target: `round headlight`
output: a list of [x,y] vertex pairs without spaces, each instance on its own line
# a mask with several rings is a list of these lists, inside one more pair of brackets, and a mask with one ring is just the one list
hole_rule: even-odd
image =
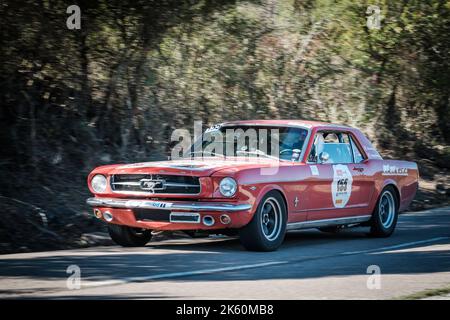
[[92,178],[91,183],[92,189],[97,193],[102,193],[106,191],[107,184],[107,180],[105,176],[101,175],[96,175]]
[[222,179],[219,185],[219,189],[221,194],[226,197],[231,197],[236,193],[237,189],[237,185],[236,181],[232,178],[228,177]]

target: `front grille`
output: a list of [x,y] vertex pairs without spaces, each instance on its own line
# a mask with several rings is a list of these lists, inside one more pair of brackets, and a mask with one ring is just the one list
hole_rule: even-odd
[[131,192],[137,192],[149,194],[186,194],[194,195],[200,193],[200,183],[198,177],[184,176],[166,175],[132,174],[118,174],[111,177],[111,187],[114,192],[124,193]]

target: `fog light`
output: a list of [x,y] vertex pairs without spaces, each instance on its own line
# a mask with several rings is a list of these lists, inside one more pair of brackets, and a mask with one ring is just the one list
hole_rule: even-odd
[[204,216],[202,220],[204,225],[206,226],[210,226],[214,225],[215,221],[213,217],[211,216]]
[[220,220],[222,224],[229,224],[231,222],[231,218],[226,214],[224,214],[220,216]]
[[103,213],[103,217],[107,222],[111,222],[113,220],[113,216],[110,212],[106,211]]
[[94,214],[96,218],[100,219],[102,216],[102,214],[100,210],[98,209],[94,209]]

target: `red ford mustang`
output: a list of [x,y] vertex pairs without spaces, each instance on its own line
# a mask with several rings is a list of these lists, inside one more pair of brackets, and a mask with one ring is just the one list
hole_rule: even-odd
[[[206,130],[202,137],[189,148],[183,159],[158,162],[110,165],[98,167],[88,175],[89,190],[96,196],[87,200],[88,204],[93,207],[95,216],[107,222],[111,239],[123,246],[144,246],[156,231],[182,230],[188,233],[196,231],[220,234],[238,234],[242,245],[249,250],[268,251],[275,250],[281,245],[287,230],[314,228],[327,232],[335,232],[341,228],[361,225],[369,227],[371,236],[386,237],[391,235],[395,228],[399,212],[406,209],[415,196],[418,186],[418,167],[412,162],[383,159],[364,135],[356,128],[319,122],[295,120],[256,120],[221,123]],[[269,143],[271,152],[263,151],[264,145]],[[227,138],[217,139],[221,134]]]

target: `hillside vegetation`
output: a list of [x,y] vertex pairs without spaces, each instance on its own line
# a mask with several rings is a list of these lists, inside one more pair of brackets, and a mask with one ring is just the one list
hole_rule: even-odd
[[[183,128],[193,130],[193,121],[200,120],[207,125],[226,120],[249,119],[312,119],[341,123],[362,128],[385,158],[398,158],[419,162],[423,188],[413,208],[422,208],[449,200],[450,138],[450,2],[442,0],[418,1],[378,1],[278,0],[244,1],[120,0],[76,1],[81,9],[81,30],[69,30],[66,25],[68,1],[7,0],[0,3],[0,57],[0,119],[2,148],[0,162],[0,206],[4,218],[0,222],[0,251],[23,250],[89,245],[84,233],[101,230],[102,226],[90,216],[84,201],[89,195],[86,185],[86,176],[96,165],[162,159],[167,157],[169,137],[174,129]],[[375,3],[381,10],[381,29],[369,29],[367,8]]]

